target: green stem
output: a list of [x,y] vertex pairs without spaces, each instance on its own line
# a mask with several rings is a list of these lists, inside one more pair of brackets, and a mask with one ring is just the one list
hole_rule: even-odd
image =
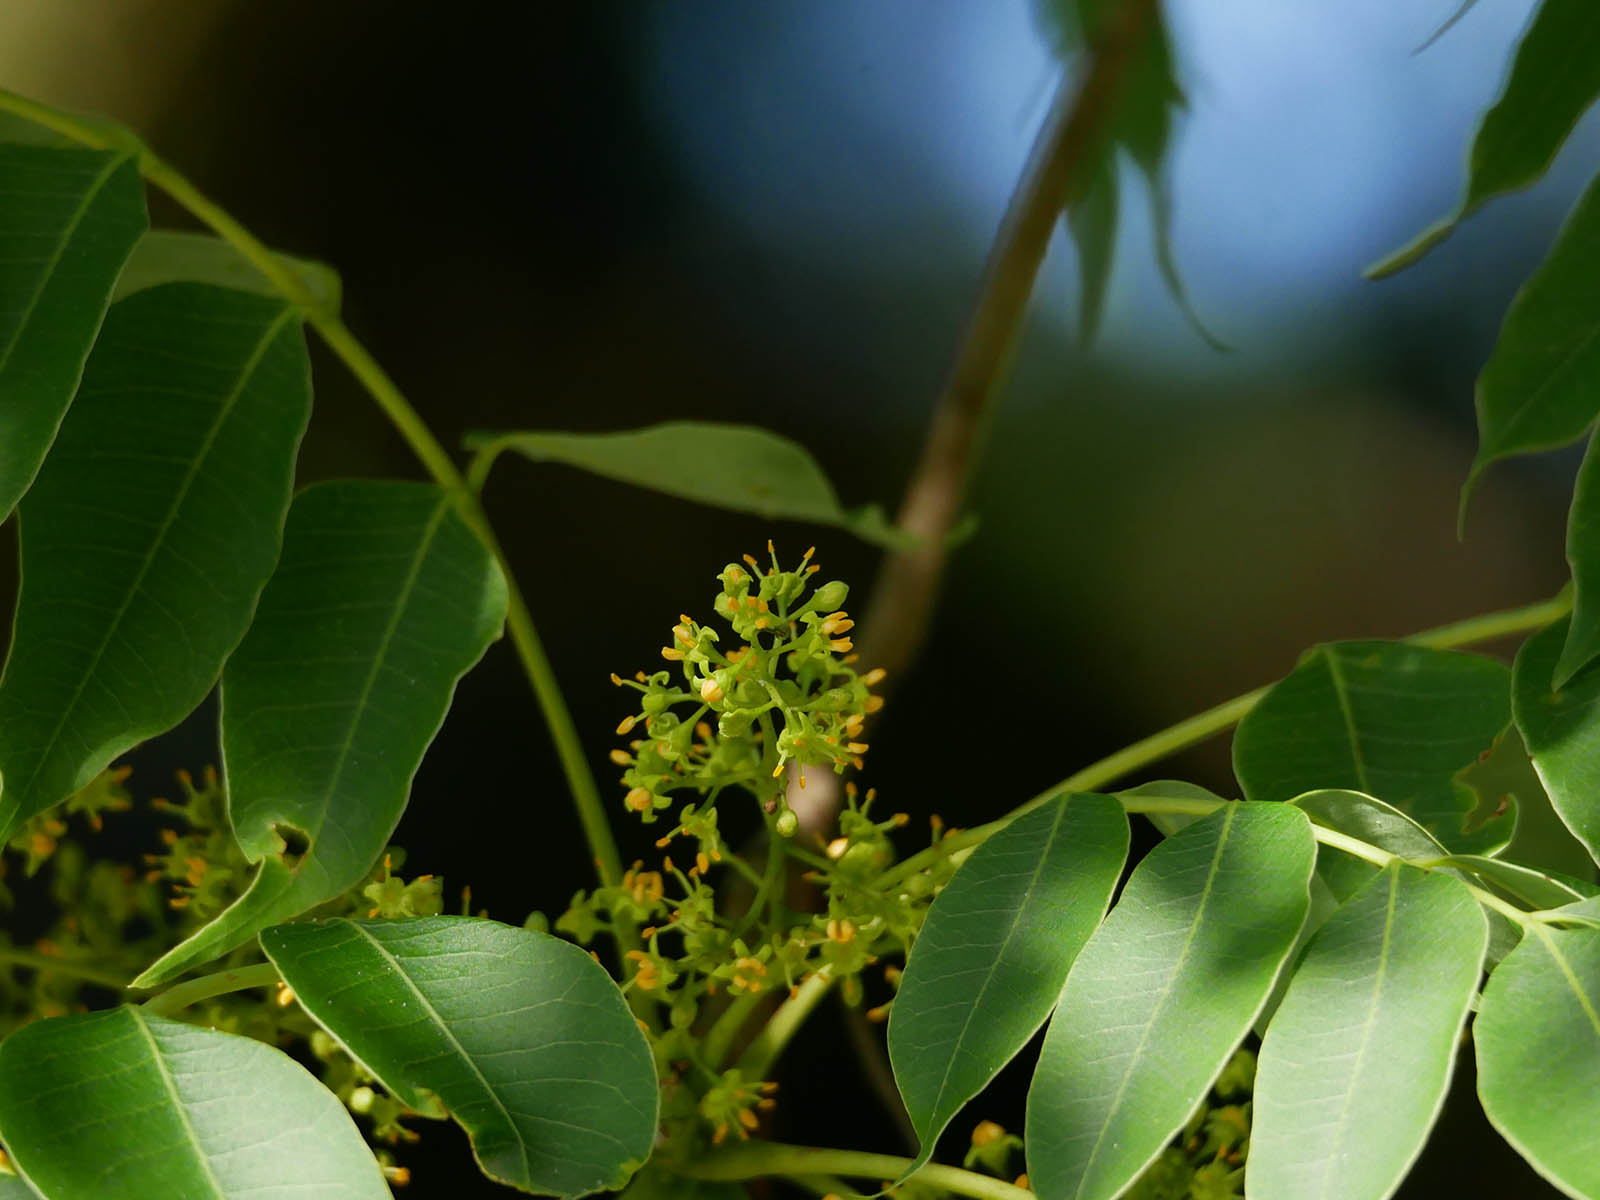
[[26,968],[40,972],[52,972],[118,991],[126,990],[126,978],[78,961],[10,946],[0,946],[0,962]]
[[[832,987],[835,980],[819,971],[803,981],[792,995],[782,1003],[739,1060],[738,1066],[748,1079],[765,1078],[789,1041]],[[815,1171],[829,1172],[829,1168],[818,1166]]]
[[241,990],[274,986],[282,980],[277,969],[272,963],[263,963],[210,974],[178,984],[146,1000],[141,1006],[158,1015],[168,1016],[203,1000]]
[[[903,1157],[840,1149],[797,1146],[757,1141],[725,1149],[692,1161],[663,1163],[670,1171],[689,1178],[718,1181],[737,1181],[774,1176],[838,1175],[879,1180],[897,1180],[914,1161]],[[929,1163],[915,1174],[916,1181],[978,1200],[1034,1200],[1034,1193],[998,1179],[946,1165]]]
[[702,1053],[707,1062],[719,1071],[727,1065],[726,1061],[737,1036],[754,1012],[766,998],[766,994],[751,990],[734,997],[717,1019],[702,1041]]
[[[1078,771],[998,819],[967,830],[956,831],[937,844],[890,868],[880,879],[880,886],[889,887],[945,857],[980,843],[1012,821],[1065,791],[1094,791],[1152,763],[1204,741],[1236,724],[1270,689],[1261,686],[1142,739]],[[1571,592],[1565,589],[1555,597],[1516,608],[1476,616],[1406,637],[1404,641],[1432,648],[1448,648],[1501,638],[1541,628],[1571,611]]]

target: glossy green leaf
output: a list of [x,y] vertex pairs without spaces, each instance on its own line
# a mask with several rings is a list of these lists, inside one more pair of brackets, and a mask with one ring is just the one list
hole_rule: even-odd
[[261,866],[241,899],[142,974],[136,986],[151,986],[237,945],[266,926],[306,911],[357,884],[379,857],[408,802],[412,778],[448,709],[456,683],[500,633],[506,613],[506,585],[489,550],[460,516],[450,493],[428,484],[341,480],[314,486],[296,496],[286,527],[282,561],[264,593],[249,634],[228,663],[222,685],[223,749],[230,821],[241,850]]
[[17,1168],[47,1200],[167,1197],[268,1200],[389,1200],[390,1194],[377,1164],[344,1105],[307,1071],[281,1052],[260,1042],[149,1015],[138,1007],[125,1007],[105,1012],[54,1018],[27,1025],[0,1042],[0,1133]]
[[1308,652],[1290,675],[1276,683],[1240,723],[1233,744],[1234,767],[1247,799],[1284,801],[1312,790],[1343,788],[1372,795],[1407,814],[1452,852],[1491,852],[1507,843],[1515,823],[1515,812],[1496,813],[1476,828],[1468,829],[1478,798],[1455,778],[1489,748],[1510,721],[1510,680],[1506,667],[1483,657],[1394,642],[1368,641],[1325,644]]
[[1518,652],[1513,669],[1513,710],[1518,728],[1554,810],[1593,857],[1600,861],[1600,671],[1584,672],[1561,691],[1551,689],[1552,676],[1568,632],[1565,618],[1528,639]]
[[[279,298],[281,294],[277,286],[233,246],[214,235],[152,229],[140,239],[116,283],[116,300],[141,290],[171,282],[198,282]],[[316,311],[337,314],[342,300],[342,284],[337,272],[323,263],[275,253],[272,258],[315,300]]]
[[1544,0],[1522,37],[1501,95],[1482,120],[1472,147],[1465,191],[1456,209],[1387,259],[1367,269],[1369,278],[1381,278],[1411,265],[1453,232],[1457,224],[1493,197],[1527,187],[1545,173],[1578,120],[1600,95],[1600,10],[1589,0]]
[[[1382,801],[1362,793],[1341,789],[1323,789],[1295,797],[1291,803],[1305,811],[1315,824],[1349,836],[1403,858],[1425,861],[1444,858],[1449,851],[1410,817]],[[1369,862],[1336,847],[1319,844],[1318,871],[1341,902],[1367,883],[1375,869]]]
[[1087,173],[1084,183],[1068,200],[1066,210],[1067,227],[1077,249],[1081,295],[1079,314],[1080,337],[1085,344],[1092,342],[1099,326],[1113,265],[1118,217],[1118,175],[1115,155],[1107,154]]
[[876,507],[846,510],[817,462],[804,447],[787,438],[753,426],[682,420],[626,432],[587,434],[556,432],[525,432],[471,435],[467,440],[470,448],[496,453],[510,449],[535,462],[558,462],[615,480],[716,507],[772,518],[786,518],[846,528],[865,540],[898,549],[915,542],[894,528]]
[[85,785],[120,752],[176,724],[203,699],[246,627],[278,553],[297,447],[311,407],[309,365],[296,313],[285,303],[202,285],[172,285],[143,292],[111,307],[75,400],[33,487],[20,507],[22,586],[11,651],[0,686],[0,842],[24,821]]
[[1261,1046],[1255,1083],[1246,1184],[1249,1195],[1266,1200],[1384,1200],[1399,1186],[1421,1149],[1443,1103],[1453,1065],[1456,1042],[1476,988],[1488,936],[1487,922],[1470,892],[1458,879],[1392,864],[1369,879],[1324,925],[1308,946]]
[[1053,1200],[1110,1200],[1139,1175],[1189,1117],[1260,1011],[1306,917],[1316,847],[1306,814],[1288,805],[1243,802],[1227,806],[1160,843],[1134,870],[1117,904],[1074,962],[1050,1025],[1028,1099],[1026,1136],[1028,1172],[1034,1191]]
[[0,144],[0,520],[4,519],[32,483],[75,392],[119,271],[146,224],[143,187],[135,158],[123,152]]
[[1452,855],[1439,860],[1443,865],[1472,875],[1491,884],[1498,890],[1534,909],[1554,909],[1600,895],[1600,888],[1592,883],[1555,873],[1543,871],[1505,859],[1471,855]]
[[475,918],[433,917],[394,921],[337,920],[279,926],[262,932],[261,944],[307,1011],[403,1102],[433,1116],[449,1112],[468,1131],[478,1163],[490,1177],[530,1192],[571,1197],[620,1188],[650,1153],[656,1126],[658,1087],[649,1045],[610,976],[582,949],[554,937]]
[[1128,854],[1130,831],[1122,806],[1108,796],[1066,794],[1019,818],[978,847],[935,900],[907,963],[888,1026],[888,1048],[899,1088],[922,1148],[903,1178],[929,1160],[946,1125],[1032,1037],[1053,1008],[1073,960],[1103,916]]
[[1561,652],[1555,665],[1552,682],[1555,689],[1565,688],[1580,671],[1600,656],[1600,439],[1592,437],[1579,470],[1569,511],[1566,538],[1566,557],[1570,567],[1573,584],[1573,607]]
[[1533,923],[1519,945],[1490,976],[1473,1029],[1477,1053],[1479,1095],[1488,1118],[1512,1146],[1544,1177],[1572,1196],[1600,1197],[1600,1002],[1600,929],[1555,930]]
[[1165,836],[1169,836],[1211,812],[1228,801],[1205,788],[1185,782],[1161,780],[1149,782],[1114,794],[1123,798],[1126,811],[1141,813]]

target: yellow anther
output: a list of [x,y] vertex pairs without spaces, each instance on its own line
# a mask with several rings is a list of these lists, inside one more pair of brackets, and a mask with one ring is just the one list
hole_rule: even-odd
[[644,787],[635,787],[626,794],[624,802],[626,807],[632,811],[644,813],[652,806],[652,793]]
[[723,690],[714,677],[708,676],[701,681],[699,690],[702,700],[709,704],[715,704],[721,701],[724,695]]
[[853,641],[848,637],[843,637],[830,640],[829,644],[832,650],[841,653],[847,653],[853,649]]
[[706,853],[702,851],[697,853],[695,861],[697,870],[701,874],[706,874],[709,870],[710,862]]
[[614,764],[620,766],[626,766],[631,764],[633,760],[631,756],[625,751],[620,749],[614,749],[609,752],[610,761]]
[[872,695],[868,697],[863,706],[865,712],[870,713],[875,713],[881,710],[884,706],[885,701],[883,697],[878,695]]
[[883,681],[887,674],[884,668],[880,667],[867,672],[861,676],[861,682],[869,687],[875,686]]
[[981,1147],[993,1144],[1003,1139],[1006,1135],[1005,1129],[996,1122],[989,1120],[983,1120],[974,1129],[971,1139],[971,1144],[976,1147]]
[[661,657],[666,660],[671,661],[680,661],[684,658],[682,651],[671,647],[663,647],[661,650]]
[[868,744],[860,742],[848,742],[846,748],[854,754],[858,755],[866,753],[869,749]]
[[840,836],[831,840],[826,847],[826,854],[828,858],[836,860],[843,856],[849,846],[848,837]]
[[280,982],[275,995],[275,1002],[280,1007],[287,1007],[295,1001],[295,993],[289,985]]
[[625,735],[631,732],[635,726],[636,722],[635,716],[629,715],[622,719],[617,726],[615,732],[619,735]]
[[623,686],[624,680],[617,673],[613,672],[609,675],[611,680],[615,686]]

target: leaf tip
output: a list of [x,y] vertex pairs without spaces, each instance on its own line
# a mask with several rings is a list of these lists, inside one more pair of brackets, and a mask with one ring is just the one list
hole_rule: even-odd
[[1462,213],[1457,211],[1429,226],[1411,240],[1385,258],[1368,265],[1362,272],[1364,278],[1374,281],[1385,279],[1405,269],[1419,261],[1434,247],[1448,238],[1454,231]]

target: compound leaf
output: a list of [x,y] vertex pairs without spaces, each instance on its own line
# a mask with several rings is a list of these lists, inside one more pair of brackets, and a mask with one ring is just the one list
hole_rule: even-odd
[[1526,905],[1536,909],[1555,909],[1600,895],[1600,889],[1595,884],[1556,873],[1543,871],[1505,859],[1471,855],[1451,855],[1438,860],[1442,866],[1470,873]]
[[261,944],[307,1011],[404,1103],[432,1116],[452,1114],[466,1130],[485,1174],[526,1191],[569,1197],[620,1188],[650,1153],[656,1126],[658,1087],[651,1049],[614,982],[586,952],[557,938],[476,918],[433,917],[391,921],[334,920],[277,926],[261,933]]
[[284,302],[203,285],[174,284],[140,293],[112,307],[51,453],[20,508],[22,587],[11,650],[0,688],[0,842],[23,822],[85,785],[120,752],[176,724],[199,703],[243,634],[278,553],[296,453],[311,402],[308,358],[295,311]]
[[1375,796],[1412,818],[1450,851],[1493,852],[1508,841],[1515,822],[1515,811],[1499,812],[1473,830],[1467,828],[1478,798],[1455,777],[1475,762],[1510,722],[1509,675],[1505,667],[1483,657],[1395,642],[1365,641],[1325,644],[1307,652],[1293,673],[1273,686],[1239,724],[1233,747],[1234,768],[1247,798],[1266,801],[1287,800],[1316,789],[1348,789]]
[[1306,814],[1288,805],[1240,802],[1203,818],[1160,843],[1134,870],[1115,908],[1091,937],[1073,965],[1054,1013],[1028,1097],[1026,1139],[1029,1179],[1040,1196],[1111,1200],[1139,1175],[1186,1120],[1246,1033],[1269,994],[1307,914],[1316,847]]
[[1592,856],[1600,862],[1600,671],[1583,672],[1559,691],[1552,687],[1553,673],[1567,638],[1567,621],[1563,619],[1528,639],[1518,653],[1513,666],[1513,710],[1519,731],[1554,810]]
[[254,1200],[389,1200],[390,1194],[378,1165],[344,1105],[324,1086],[285,1054],[260,1042],[154,1016],[135,1006],[37,1021],[9,1035],[0,1046],[0,1130],[11,1158],[31,1185],[51,1200],[105,1200],[106,1196],[228,1198],[248,1195]]
[[[1345,789],[1322,789],[1296,797],[1290,802],[1305,811],[1315,824],[1347,835],[1395,855],[1414,860],[1433,860],[1445,857],[1449,851],[1406,814],[1376,798]],[[1336,847],[1320,843],[1317,869],[1341,902],[1367,883],[1374,869],[1370,863]]]
[[[169,282],[201,282],[279,298],[279,287],[232,245],[213,235],[152,229],[139,240],[116,283],[116,300],[141,290]],[[336,271],[322,263],[281,254],[272,255],[278,264],[314,302],[319,313],[338,314],[343,286]]]
[[1393,1193],[1416,1158],[1441,1107],[1453,1065],[1456,1040],[1475,993],[1489,927],[1474,897],[1459,880],[1394,863],[1371,877],[1321,928],[1309,945],[1266,1032],[1258,1060],[1246,1185],[1250,1195],[1270,1200],[1382,1200]]
[[75,392],[120,269],[146,224],[143,188],[136,159],[125,152],[0,143],[0,521],[8,515],[34,479]]
[[909,1176],[933,1155],[939,1135],[957,1113],[1022,1049],[1053,1008],[1073,960],[1104,914],[1128,853],[1130,832],[1122,806],[1109,797],[1080,793],[1061,796],[1017,819],[977,848],[936,899],[908,960],[888,1026],[888,1048],[899,1088],[921,1143],[916,1161],[901,1177]]
[[241,899],[143,973],[136,986],[152,986],[342,892],[359,881],[380,855],[407,802],[413,775],[445,715],[456,683],[500,633],[506,610],[505,583],[489,550],[459,515],[452,494],[430,484],[340,480],[310,487],[295,497],[286,528],[282,561],[263,594],[249,634],[227,664],[222,683],[223,752],[230,821],[242,851],[261,866]]

